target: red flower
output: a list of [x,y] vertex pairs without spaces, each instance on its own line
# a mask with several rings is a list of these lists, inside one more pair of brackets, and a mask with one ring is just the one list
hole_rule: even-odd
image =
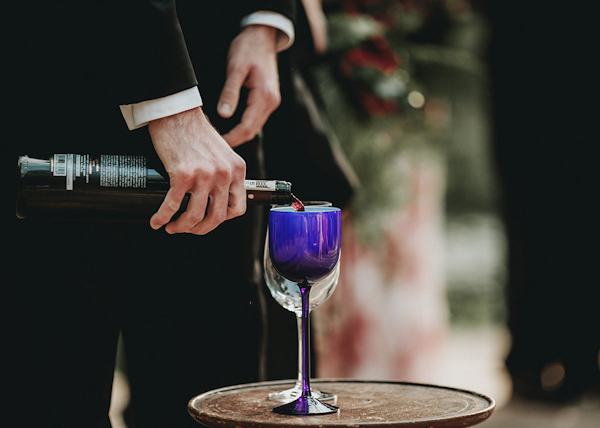
[[348,50],[341,59],[340,64],[340,69],[343,74],[347,75],[351,74],[352,70],[357,67],[371,67],[376,69],[385,74],[390,74],[397,70],[401,64],[401,60],[389,45],[386,39],[383,36],[377,35],[372,37],[367,43],[359,47]]

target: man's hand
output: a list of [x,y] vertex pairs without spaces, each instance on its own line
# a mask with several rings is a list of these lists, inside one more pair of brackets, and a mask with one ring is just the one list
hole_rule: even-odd
[[271,114],[279,105],[281,101],[277,63],[276,40],[276,29],[271,27],[259,25],[251,25],[244,28],[240,34],[233,40],[229,48],[226,81],[218,102],[217,110],[221,117],[227,118],[231,117],[237,108],[242,86],[249,89],[247,104],[241,118],[241,122],[223,137],[231,147],[235,147],[253,139],[260,131]]
[[[202,235],[211,231],[224,221],[244,214],[246,207],[246,194],[244,185],[245,171],[245,161],[234,152],[209,122],[200,107],[174,115],[149,122],[149,131],[156,151],[169,175],[170,188],[162,204],[150,220],[151,228],[158,229],[165,225],[167,233],[190,233]],[[176,221],[170,222],[173,215],[178,211],[186,193],[191,194],[186,211]]]

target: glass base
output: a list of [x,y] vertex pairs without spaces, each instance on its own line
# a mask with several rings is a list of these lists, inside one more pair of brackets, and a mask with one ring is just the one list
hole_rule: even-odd
[[[302,390],[301,386],[298,382],[295,387],[283,391],[277,392],[273,392],[268,395],[269,400],[285,403],[288,403],[297,399],[302,395]],[[311,388],[311,393],[314,398],[323,401],[332,401],[335,403],[337,400],[337,395],[324,391],[319,391]]]
[[314,415],[318,415],[336,413],[339,411],[338,407],[325,403],[311,396],[302,396],[291,402],[274,408],[272,412],[285,415],[296,415],[301,416]]

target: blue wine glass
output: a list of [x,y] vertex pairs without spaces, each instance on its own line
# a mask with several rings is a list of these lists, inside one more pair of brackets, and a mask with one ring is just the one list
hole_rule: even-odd
[[[270,400],[286,403],[290,402],[301,396],[302,392],[302,330],[302,306],[301,293],[297,284],[285,278],[276,271],[271,260],[268,242],[269,235],[267,230],[263,257],[265,282],[272,297],[279,305],[295,314],[298,336],[298,369],[296,373],[296,380],[293,387],[280,391],[274,391],[267,394]],[[334,269],[327,275],[312,284],[309,301],[309,310],[311,311],[325,302],[333,293],[338,283],[340,271],[340,262],[339,260]],[[318,390],[312,387],[311,392],[314,397],[323,401],[337,401],[337,396],[330,392]],[[332,207],[332,203],[327,201],[309,201],[303,200],[304,207],[311,206]]]
[[334,413],[338,411],[338,407],[322,402],[313,396],[310,387],[310,378],[309,297],[312,285],[332,272],[338,263],[341,247],[341,209],[331,207],[308,207],[303,211],[297,211],[292,207],[280,207],[271,209],[269,216],[269,252],[273,266],[282,276],[296,283],[301,293],[302,309],[302,362],[301,366],[302,394],[296,400],[274,408],[273,412],[289,415],[312,415]]

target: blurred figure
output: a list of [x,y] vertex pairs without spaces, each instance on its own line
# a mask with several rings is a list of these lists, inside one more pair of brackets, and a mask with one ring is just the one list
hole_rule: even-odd
[[329,122],[360,182],[349,207],[344,223],[340,285],[327,303],[315,313],[319,376],[417,380],[430,376],[446,332],[447,312],[439,253],[443,191],[443,177],[440,159],[426,142],[428,138],[423,122],[423,96],[412,73],[412,64],[405,49],[409,30],[405,25],[411,18],[427,16],[427,6],[412,8],[412,1],[348,1],[323,1],[323,7],[328,25],[328,49],[314,68],[312,76]]
[[538,4],[516,1],[490,2],[486,5],[493,33],[490,49],[497,163],[503,192],[504,214],[508,239],[508,294],[509,326],[512,337],[512,346],[506,364],[513,381],[514,392],[517,396],[550,400],[569,400],[600,386],[599,356],[600,346],[600,318],[598,276],[596,266],[598,234],[596,203],[598,179],[592,149],[598,137],[594,117],[597,111],[591,91],[596,79],[590,65],[596,52],[592,48],[590,29],[596,25],[596,14],[590,5]]

